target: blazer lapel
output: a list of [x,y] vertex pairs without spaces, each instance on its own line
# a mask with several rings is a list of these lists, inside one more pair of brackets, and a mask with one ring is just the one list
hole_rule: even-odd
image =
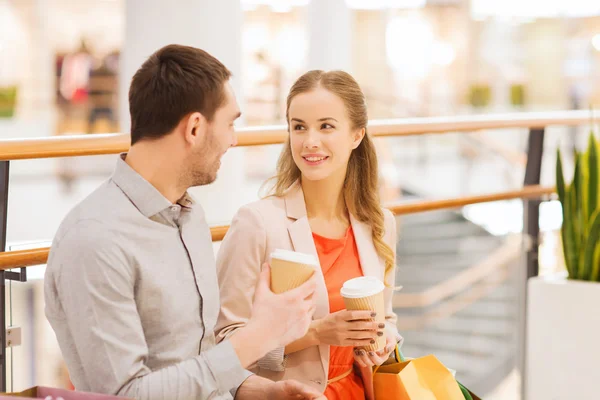
[[367,224],[357,220],[353,215],[350,215],[350,220],[354,234],[362,270],[364,276],[373,276],[383,280],[382,268],[380,266],[383,261],[380,259],[373,243],[372,234],[372,228]]
[[[287,217],[295,221],[288,226],[288,230],[294,250],[300,252],[313,255],[316,259],[319,265],[315,268],[315,274],[317,278],[317,287],[315,295],[316,309],[313,318],[318,319],[323,318],[330,313],[328,293],[323,274],[319,261],[318,255],[307,216],[306,206],[301,186],[298,182],[289,189],[284,198],[286,206]],[[325,345],[318,345],[324,375],[327,380],[329,360],[329,346]]]
[[[288,227],[288,231],[295,251],[313,255],[317,261],[319,260],[317,251],[315,246],[310,227],[307,217],[305,216],[297,220]],[[329,307],[328,292],[326,287],[322,270],[319,264],[315,269],[315,273],[317,277],[316,304],[315,319],[322,318],[329,314]]]
[[[306,207],[302,190],[300,185],[297,182],[285,195],[286,210],[288,218],[295,220],[287,227],[294,250],[303,253],[313,255],[319,264],[318,255],[307,216]],[[328,292],[326,287],[322,270],[320,264],[315,269],[315,273],[317,277],[316,306],[315,315],[315,319],[322,318],[329,314],[329,305]]]

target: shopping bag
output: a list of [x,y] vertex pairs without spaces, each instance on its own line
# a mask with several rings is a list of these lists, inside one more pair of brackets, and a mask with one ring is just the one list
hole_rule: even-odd
[[405,360],[397,346],[395,351],[397,362],[380,366],[374,370],[373,381],[375,400],[465,400],[462,390],[450,371],[433,355],[409,360]]
[[33,399],[60,400],[132,400],[124,397],[102,394],[84,392],[40,386],[36,386],[20,392],[12,393],[0,393],[0,400],[10,400],[16,397],[20,398]]

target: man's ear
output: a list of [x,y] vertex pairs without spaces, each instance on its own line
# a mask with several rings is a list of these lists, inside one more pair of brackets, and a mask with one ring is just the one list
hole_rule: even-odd
[[206,133],[208,123],[205,117],[201,113],[197,112],[193,112],[186,117],[183,122],[185,127],[184,136],[186,143],[191,144],[195,144],[198,140],[202,140]]

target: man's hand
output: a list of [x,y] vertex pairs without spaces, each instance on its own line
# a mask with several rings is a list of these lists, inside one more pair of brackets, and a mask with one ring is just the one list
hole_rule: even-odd
[[246,380],[238,389],[236,395],[235,400],[293,400],[327,400],[324,395],[312,388],[297,381],[290,380],[275,382],[259,376],[253,375]]
[[271,270],[269,264],[264,264],[255,294],[251,318],[248,324],[261,327],[265,332],[264,338],[271,338],[275,348],[284,346],[304,336],[307,332],[315,310],[314,294],[316,289],[316,278],[313,276],[301,286],[281,294],[274,294],[270,288]]
[[285,400],[289,399],[306,400],[327,400],[325,396],[321,393],[312,388],[297,381],[291,380],[274,382],[267,390],[267,400]]
[[283,347],[292,342],[304,336],[308,331],[315,309],[314,295],[316,288],[316,277],[312,277],[301,286],[281,294],[274,294],[270,288],[270,268],[268,264],[264,264],[255,293],[251,317],[246,326],[231,336],[230,340],[242,364],[246,368],[272,350]]

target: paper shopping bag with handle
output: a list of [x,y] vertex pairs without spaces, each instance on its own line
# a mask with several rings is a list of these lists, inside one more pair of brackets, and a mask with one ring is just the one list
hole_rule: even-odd
[[373,380],[375,400],[464,400],[465,398],[459,385],[451,373],[435,356],[431,355],[406,361],[402,356],[398,348],[396,348],[396,363],[381,366],[374,371]]

